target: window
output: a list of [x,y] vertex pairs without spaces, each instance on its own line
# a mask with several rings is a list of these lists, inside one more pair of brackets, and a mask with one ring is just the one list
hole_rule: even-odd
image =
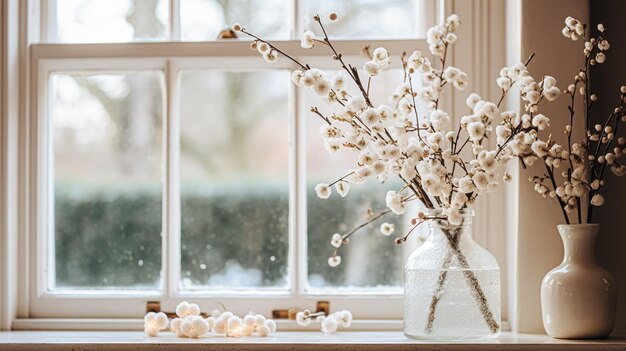
[[[270,39],[278,40],[284,49],[329,72],[340,70],[321,47],[307,52],[299,48],[299,33],[312,27],[307,19],[316,13],[338,12],[341,19],[329,26],[346,58],[359,66],[365,61],[357,56],[364,45],[385,46],[396,57],[409,47],[425,51],[424,30],[444,11],[436,0],[352,0],[348,1],[280,0],[53,0],[41,2],[42,43],[34,45],[31,96],[34,156],[28,169],[36,180],[31,196],[36,223],[32,235],[35,257],[30,272],[31,290],[29,304],[32,317],[135,317],[143,313],[147,300],[160,300],[168,311],[181,299],[197,300],[205,310],[223,304],[238,314],[253,310],[270,315],[271,310],[297,306],[312,308],[316,300],[329,300],[334,308],[350,308],[357,318],[400,319],[402,267],[413,247],[396,245],[377,231],[382,220],[362,231],[342,253],[343,265],[334,269],[327,264],[332,233],[345,231],[360,223],[368,208],[382,209],[387,186],[373,185],[355,187],[346,199],[319,200],[312,191],[315,183],[340,178],[351,155],[327,156],[318,135],[319,123],[308,111],[311,104],[324,106],[313,93],[297,90],[291,82],[292,62],[281,60],[271,66],[250,50],[248,40],[215,40],[221,31],[236,21]],[[376,79],[372,94],[383,100],[401,79],[400,62],[394,61],[391,69]],[[400,230],[407,220],[399,217],[395,222]]]

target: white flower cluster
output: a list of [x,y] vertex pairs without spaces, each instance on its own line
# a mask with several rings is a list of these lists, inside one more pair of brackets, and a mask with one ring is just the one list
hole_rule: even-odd
[[573,40],[577,40],[584,35],[585,31],[585,24],[578,20],[570,16],[568,16],[565,21],[565,27],[562,29],[562,33],[564,36]]
[[[334,60],[339,62],[344,71],[333,78],[328,78],[325,73],[284,54],[300,67],[292,73],[292,80],[297,86],[311,89],[336,108],[327,116],[314,107],[310,110],[324,121],[320,131],[325,147],[331,154],[348,151],[356,153],[356,163],[336,182],[316,184],[315,189],[318,198],[327,199],[333,195],[333,185],[342,198],[347,195],[351,187],[372,178],[384,184],[390,178],[398,178],[404,183],[401,188],[388,191],[385,200],[388,210],[370,214],[366,223],[342,235],[335,233],[330,241],[334,249],[327,263],[334,267],[340,264],[341,258],[337,253],[355,231],[389,213],[404,215],[409,201],[420,201],[427,209],[440,209],[437,219],[446,219],[452,225],[462,224],[461,210],[471,207],[479,196],[510,180],[511,176],[503,172],[506,162],[518,158],[529,165],[541,158],[551,171],[563,164],[572,165],[561,188],[549,190],[544,181],[550,177],[535,178],[537,191],[547,196],[562,194],[561,200],[566,206],[592,185],[586,179],[590,172],[580,161],[589,146],[588,142],[573,144],[571,149],[557,144],[551,138],[541,139],[539,135],[550,127],[550,119],[540,112],[540,103],[557,99],[561,92],[554,77],[545,75],[540,81],[533,78],[527,68],[529,61],[502,68],[496,82],[502,91],[497,104],[472,92],[465,101],[470,112],[463,116],[452,116],[440,106],[440,99],[447,86],[462,91],[468,86],[468,75],[457,67],[445,65],[451,46],[456,44],[461,21],[457,15],[452,15],[428,30],[427,41],[431,57],[415,51],[407,58],[401,57],[405,77],[384,104],[373,102],[369,94],[370,85],[389,64],[390,56],[385,48],[376,48],[361,70],[345,62],[328,37],[317,39],[312,32],[306,32],[302,39],[302,47],[310,48],[317,44],[328,46]],[[502,110],[500,104],[513,85],[519,86],[524,105],[524,113]],[[616,161],[623,152],[619,147],[593,155],[617,174],[625,172],[623,166]],[[606,58],[596,55],[609,49],[609,44],[602,35],[586,44],[587,60],[600,63]],[[584,34],[585,24],[568,17],[563,33],[575,40]],[[588,104],[596,100],[597,96],[587,94],[585,72],[581,72],[576,82],[565,91],[572,97],[579,85],[579,92],[587,97]],[[590,134],[590,139],[609,145],[614,138],[613,130],[603,125],[601,130]],[[391,235],[395,228],[386,223],[380,226],[382,234]],[[428,218],[413,216],[412,224],[416,226]],[[315,20],[326,34],[320,18],[316,15]],[[497,144],[493,146],[488,140],[493,138],[494,131]],[[623,110],[615,111],[617,118],[623,116]],[[452,125],[452,120],[460,120],[458,125]],[[598,196],[592,203],[602,203]]]
[[168,322],[168,318],[166,314],[162,312],[154,313],[156,312],[148,312],[144,318],[144,331],[147,335],[152,337],[157,336],[159,332],[167,328]]
[[428,29],[426,38],[429,46],[429,50],[432,54],[442,58],[446,55],[447,44],[455,45],[458,39],[455,33],[459,28],[461,23],[459,16],[454,13],[447,18],[445,22],[434,26]]
[[[549,127],[549,119],[539,112],[539,103],[544,97],[549,101],[553,101],[559,94],[555,78],[546,75],[541,83],[534,83],[524,70],[520,72],[523,98],[527,101],[526,112],[519,121],[510,118],[508,124],[497,130],[498,142],[507,137],[514,128],[520,130],[506,149],[509,153],[520,158],[527,164],[532,164],[540,158],[546,167],[546,175],[528,178],[534,185],[534,189],[544,197],[557,198],[563,210],[566,223],[570,221],[568,213],[577,210],[579,223],[583,222],[581,211],[585,201],[591,206],[587,213],[587,222],[591,221],[592,207],[603,206],[604,198],[599,192],[604,183],[604,169],[610,169],[617,177],[626,174],[626,166],[618,161],[624,153],[625,138],[615,136],[619,122],[626,122],[626,86],[620,87],[620,105],[601,123],[591,125],[590,121],[593,104],[599,98],[587,90],[590,72],[586,64],[574,77],[574,82],[563,92],[570,97],[570,123],[564,128],[568,143],[564,146],[553,140],[550,133],[546,139],[542,139],[540,133]],[[606,52],[611,46],[604,36],[605,27],[600,23],[597,27],[599,34],[585,42],[583,52],[587,63],[591,66],[605,62]],[[577,96],[581,96],[585,103],[584,119],[590,128],[586,131],[586,137],[581,141],[572,141],[575,110],[575,101]],[[573,40],[577,40],[585,35],[586,25],[575,18],[567,17],[562,31],[564,36]]]
[[314,320],[320,323],[322,332],[327,335],[335,333],[339,327],[348,328],[351,326],[352,320],[352,312],[345,310],[338,311],[326,316],[322,312],[318,313],[313,313],[309,310],[305,310],[297,313],[296,316],[296,321],[298,325],[305,327],[310,325]]
[[[172,319],[170,323],[170,328],[178,337],[191,338],[200,338],[211,334],[219,336],[237,337],[254,335],[252,334],[256,333],[263,338],[276,332],[276,322],[259,314],[248,314],[243,319],[228,311],[224,312],[214,311],[211,316],[204,318],[201,315],[199,305],[183,301],[177,305],[176,310],[177,318]],[[158,332],[166,328],[168,323],[167,317],[163,312],[158,313],[150,312],[144,317],[144,326],[146,334],[150,336],[157,336]]]
[[[429,58],[418,51],[413,52],[403,64],[405,68],[405,79],[392,93],[387,104],[374,104],[362,82],[358,72],[353,66],[349,69],[328,38],[317,39],[312,32],[306,32],[301,43],[303,47],[310,48],[319,43],[330,46],[334,59],[340,61],[345,71],[330,79],[320,70],[293,60],[301,67],[292,74],[293,81],[297,86],[311,89],[337,107],[330,116],[324,116],[315,106],[311,110],[324,121],[320,130],[326,149],[333,154],[345,149],[358,153],[356,166],[335,182],[316,184],[315,189],[318,198],[326,199],[333,195],[333,185],[342,198],[347,195],[351,186],[373,178],[384,184],[391,177],[399,177],[405,184],[401,190],[388,190],[385,201],[390,211],[398,215],[405,213],[407,202],[418,200],[429,208],[440,208],[451,224],[459,225],[463,219],[459,210],[472,206],[478,196],[496,187],[500,183],[502,167],[512,156],[503,151],[502,145],[490,150],[484,145],[498,119],[518,120],[514,112],[500,110],[497,104],[472,94],[468,100],[470,114],[461,118],[460,126],[452,126],[453,118],[439,106],[440,97],[448,85],[461,91],[468,87],[468,75],[457,67],[445,65],[449,50],[458,40],[456,33],[461,23],[458,15],[452,15],[427,31],[427,40],[430,52],[441,65],[436,68]],[[504,69],[498,82],[503,88],[503,95],[517,80],[524,80],[522,87],[527,100],[537,103],[544,89],[527,76],[525,65],[520,64]],[[390,56],[386,49],[377,47],[363,67],[366,76],[373,79],[389,66]],[[333,267],[340,264],[341,258],[336,252],[346,242],[350,234],[334,234],[330,243],[335,249],[328,262]],[[499,137],[506,139],[518,132],[513,127],[505,126],[498,129]],[[383,235],[391,235],[396,228],[386,222],[380,228]],[[421,116],[417,107],[419,102],[427,108],[426,115]],[[546,91],[553,95],[558,88],[546,83]],[[547,122],[537,117],[535,122],[543,127],[547,126]],[[355,91],[349,89],[348,82],[354,83],[359,89]],[[466,147],[471,148],[470,156],[463,152]],[[374,213],[370,220],[381,218]]]
[[388,68],[390,62],[390,58],[388,53],[385,48],[380,47],[375,49],[372,55],[372,59],[364,64],[363,69],[367,74],[371,77],[377,76],[381,70]]

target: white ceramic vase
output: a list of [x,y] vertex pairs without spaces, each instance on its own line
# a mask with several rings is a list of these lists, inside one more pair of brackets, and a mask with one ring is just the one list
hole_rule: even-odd
[[544,328],[549,335],[555,338],[576,339],[599,338],[608,336],[614,327],[617,298],[616,284],[612,275],[597,264],[594,255],[595,240],[600,228],[599,224],[580,224],[578,225],[559,225],[558,229],[564,245],[564,258],[561,264],[547,273],[543,280],[541,287],[541,302]]

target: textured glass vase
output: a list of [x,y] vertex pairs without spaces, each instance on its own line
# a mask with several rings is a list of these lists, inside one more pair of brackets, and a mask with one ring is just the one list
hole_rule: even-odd
[[[461,339],[492,338],[500,335],[501,315],[501,302],[500,269],[493,255],[474,241],[472,237],[472,225],[473,210],[468,209],[462,211],[463,221],[460,225],[451,225],[445,220],[429,220],[430,235],[426,242],[411,254],[405,267],[404,282],[404,332],[406,336],[419,339]],[[437,215],[436,211],[429,215]]]

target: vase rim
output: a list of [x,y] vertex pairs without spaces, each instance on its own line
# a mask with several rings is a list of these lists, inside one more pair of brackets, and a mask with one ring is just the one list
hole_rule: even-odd
[[557,228],[593,228],[598,227],[601,225],[597,223],[587,223],[585,224],[561,224],[557,225]]

